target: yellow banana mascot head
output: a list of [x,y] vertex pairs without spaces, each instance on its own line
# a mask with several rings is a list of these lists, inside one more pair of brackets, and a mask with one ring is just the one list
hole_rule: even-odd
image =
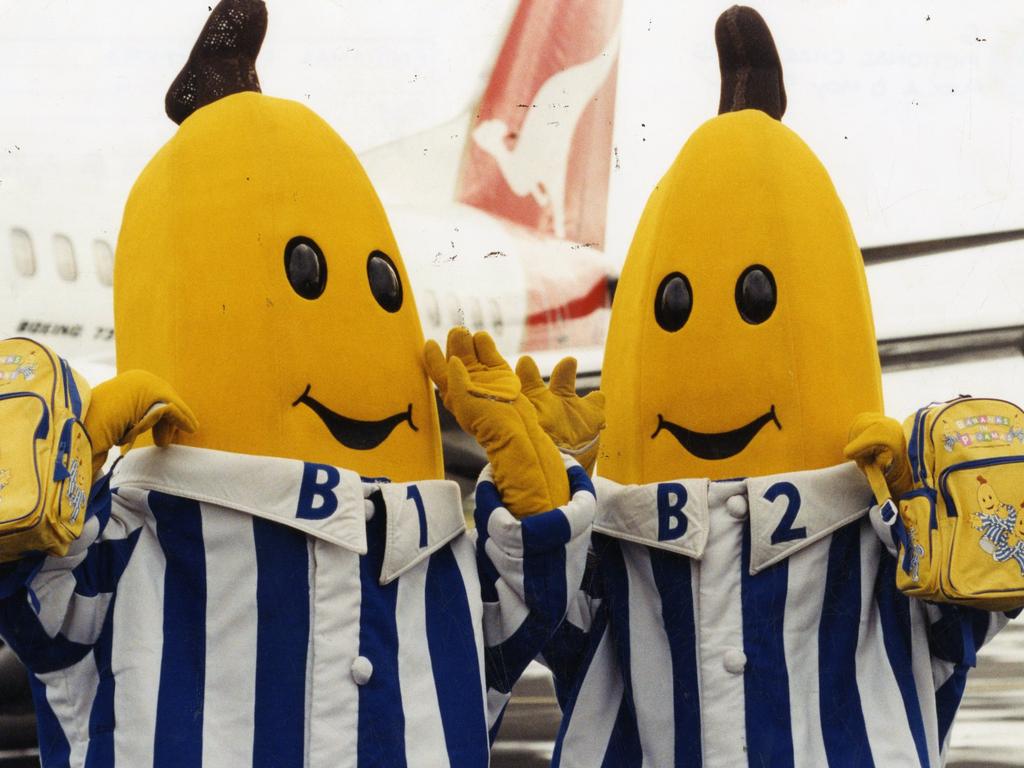
[[615,296],[601,384],[607,398],[607,427],[598,472],[620,483],[648,483],[683,477],[733,478],[818,468],[841,463],[850,424],[861,411],[882,411],[880,369],[862,258],[844,209],[823,166],[798,136],[779,122],[786,107],[780,63],[768,28],[753,9],[733,7],[721,16],[716,31],[723,81],[720,114],[695,131],[651,196],[636,231]]
[[167,95],[167,112],[181,127],[141,173],[127,202],[116,256],[115,317],[118,369],[144,368],[170,382],[195,411],[201,426],[194,435],[178,435],[179,443],[228,451],[302,459],[347,467],[366,475],[408,480],[442,476],[440,436],[433,388],[421,364],[423,337],[409,281],[384,211],[355,154],[325,122],[302,104],[261,95],[254,65],[266,28],[266,8],[259,0],[224,0],[212,13],[186,65]]

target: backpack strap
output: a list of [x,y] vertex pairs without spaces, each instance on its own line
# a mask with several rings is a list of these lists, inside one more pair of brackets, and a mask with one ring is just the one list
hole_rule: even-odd
[[870,462],[863,467],[866,476],[871,486],[877,502],[882,522],[890,528],[893,544],[902,549],[903,553],[901,568],[909,575],[913,566],[913,553],[908,532],[888,489],[883,470],[874,462]]
[[891,497],[891,494],[882,469],[876,462],[872,461],[865,464],[862,468],[872,489],[874,496],[882,514],[883,522],[892,527],[893,521],[899,517],[897,508]]
[[60,362],[64,378],[67,384],[67,390],[72,411],[75,417],[80,420],[82,419],[82,399],[72,369],[65,359],[60,358]]
[[[66,466],[66,457],[71,450],[73,422],[69,420],[64,423],[58,444],[58,450],[54,467],[53,481],[58,482],[68,478],[70,473]],[[82,417],[83,404],[81,395],[71,367],[64,358],[58,357],[63,379],[65,383],[68,401],[75,419],[81,421]]]
[[972,668],[977,665],[977,644],[975,640],[973,623],[965,617],[961,619],[960,624],[962,639],[962,663]]

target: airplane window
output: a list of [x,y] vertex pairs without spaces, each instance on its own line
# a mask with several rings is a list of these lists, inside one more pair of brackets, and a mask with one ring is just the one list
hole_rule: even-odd
[[108,287],[112,286],[113,280],[113,273],[114,255],[110,244],[103,240],[98,239],[93,241],[92,247],[94,260],[98,278],[101,284]]
[[428,322],[432,327],[439,327],[441,323],[441,314],[439,304],[436,296],[433,291],[428,290],[424,292],[425,300],[425,309]]
[[491,317],[491,326],[496,336],[501,336],[503,332],[504,326],[503,316],[500,303],[497,299],[492,298],[490,301]]
[[36,261],[31,239],[27,231],[20,229],[12,229],[10,235],[13,259],[16,270],[21,276],[28,277],[33,276],[36,271]]
[[469,301],[469,325],[470,329],[475,331],[482,330],[484,326],[483,313],[479,298],[475,297],[471,297]]
[[55,234],[53,240],[53,250],[59,276],[63,280],[71,282],[76,280],[78,275],[73,246],[70,240],[67,236],[59,234]]

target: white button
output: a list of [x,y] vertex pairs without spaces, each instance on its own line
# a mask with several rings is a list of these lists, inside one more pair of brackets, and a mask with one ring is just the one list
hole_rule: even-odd
[[743,673],[746,663],[746,656],[741,650],[733,648],[734,649],[727,649],[723,655],[723,665],[726,671],[732,674],[739,674]]
[[351,667],[351,671],[353,679],[357,685],[365,685],[370,679],[373,672],[373,664],[365,657],[359,656],[354,659]]
[[744,495],[737,495],[729,497],[726,501],[726,508],[729,514],[737,520],[741,520],[746,518],[748,511],[748,501]]

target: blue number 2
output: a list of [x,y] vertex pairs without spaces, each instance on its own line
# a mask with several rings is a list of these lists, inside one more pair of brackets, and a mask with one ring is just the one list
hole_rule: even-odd
[[427,523],[425,510],[421,495],[416,485],[411,485],[407,487],[407,500],[412,500],[416,505],[419,521],[420,534],[419,543],[421,549],[427,545]]
[[767,501],[772,502],[783,495],[788,502],[786,510],[779,524],[773,532],[771,538],[771,545],[807,538],[806,527],[794,528],[793,526],[801,505],[801,499],[798,489],[790,482],[780,482],[770,486],[763,496]]

